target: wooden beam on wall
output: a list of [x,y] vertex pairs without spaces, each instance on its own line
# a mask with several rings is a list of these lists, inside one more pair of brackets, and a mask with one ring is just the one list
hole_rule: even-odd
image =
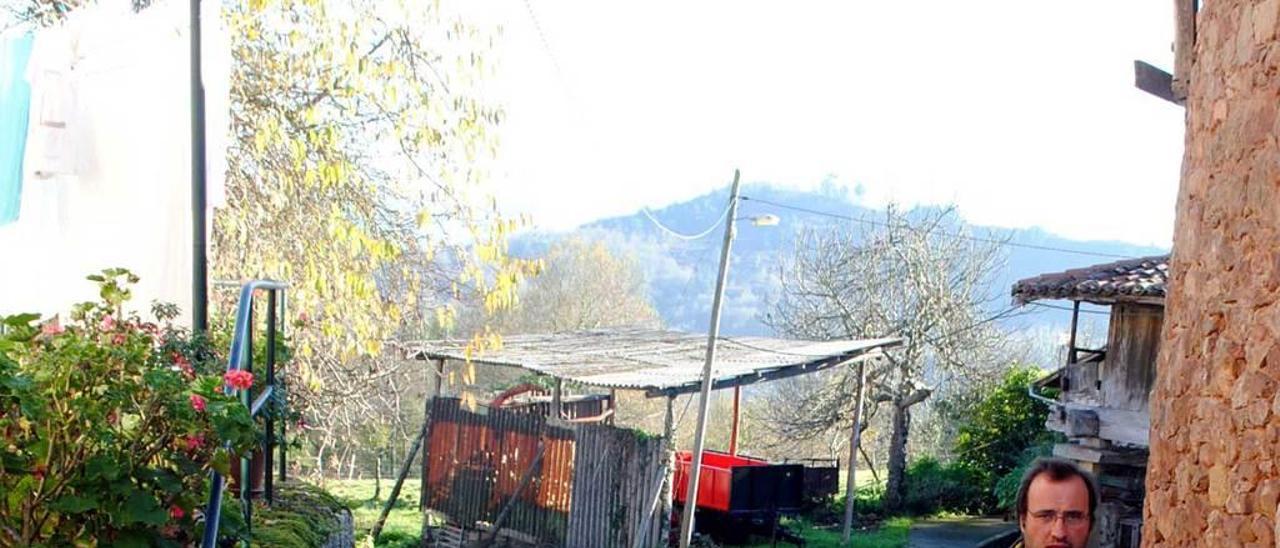
[[1174,0],[1175,8],[1174,68],[1171,84],[1171,90],[1176,103],[1181,104],[1185,101],[1189,87],[1190,73],[1194,60],[1194,47],[1196,35],[1196,24],[1197,0]]
[[1134,60],[1135,76],[1135,85],[1138,89],[1175,104],[1181,105],[1184,103],[1176,97],[1173,90],[1173,75],[1159,68],[1140,60]]

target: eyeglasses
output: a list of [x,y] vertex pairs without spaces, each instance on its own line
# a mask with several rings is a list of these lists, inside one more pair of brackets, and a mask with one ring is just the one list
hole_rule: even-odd
[[1088,513],[1080,511],[1069,511],[1059,512],[1052,510],[1044,510],[1030,513],[1032,518],[1045,525],[1051,525],[1060,518],[1069,527],[1074,527],[1082,525],[1088,522]]

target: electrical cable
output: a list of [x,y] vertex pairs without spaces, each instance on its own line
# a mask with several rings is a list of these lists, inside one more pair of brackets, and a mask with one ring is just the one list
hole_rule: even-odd
[[[1100,257],[1131,260],[1140,258],[1132,256],[1040,245],[1019,243],[975,236],[959,233],[940,232],[941,235],[974,241],[1014,247]],[[741,200],[750,200],[780,208],[800,212],[840,219],[882,227],[893,228],[890,224],[874,220],[858,218],[852,216],[822,211],[779,203],[767,200],[742,196]],[[901,228],[916,231],[913,227],[905,226]]]
[[670,235],[679,239],[690,241],[699,239],[708,235],[724,221],[730,209],[730,205],[726,205],[720,216],[713,224],[703,231],[694,235],[688,235],[677,232],[664,225],[659,221],[649,212],[648,208],[641,208],[641,210],[648,219],[656,226]]

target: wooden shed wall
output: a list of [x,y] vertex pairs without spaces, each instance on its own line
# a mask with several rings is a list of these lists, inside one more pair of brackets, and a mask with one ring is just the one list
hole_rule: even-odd
[[1106,360],[1099,375],[1102,383],[1103,406],[1142,412],[1147,411],[1149,395],[1154,384],[1156,371],[1155,367],[1163,318],[1163,306],[1119,303],[1113,306],[1109,329]]

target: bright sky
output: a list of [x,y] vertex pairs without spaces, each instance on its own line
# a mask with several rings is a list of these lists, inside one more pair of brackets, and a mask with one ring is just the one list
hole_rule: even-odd
[[1133,59],[1142,59],[1170,71],[1173,10],[1166,0],[1067,2],[990,1],[716,2],[630,2],[507,0],[488,4],[505,28],[495,56],[500,65],[495,90],[507,108],[496,180],[501,205],[532,214],[537,227],[562,230],[602,217],[635,213],[641,206],[660,207],[727,186],[736,167],[745,179],[808,189],[827,179],[866,190],[864,202],[956,203],[971,222],[1008,227],[1040,226],[1065,236],[1169,245],[1181,159],[1183,110],[1133,87]]

